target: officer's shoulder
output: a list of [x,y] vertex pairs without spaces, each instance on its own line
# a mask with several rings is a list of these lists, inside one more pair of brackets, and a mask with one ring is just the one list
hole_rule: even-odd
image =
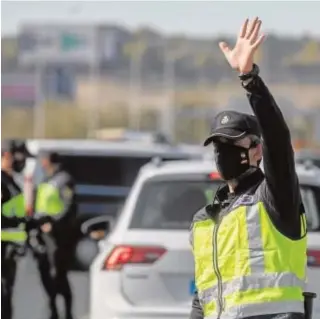
[[6,202],[10,197],[10,193],[9,188],[6,183],[5,184],[2,180],[1,185],[1,200],[2,202]]
[[71,175],[67,172],[63,170],[60,170],[55,177],[55,180],[58,186],[71,185],[73,184],[73,181]]
[[68,181],[72,180],[72,177],[69,172],[65,170],[60,170],[62,171],[59,171],[58,175],[60,179],[64,181]]
[[7,190],[8,188],[8,183],[6,181],[2,180],[1,181],[1,190]]
[[193,223],[198,221],[202,221],[207,219],[210,218],[210,217],[207,212],[208,206],[205,206],[203,207],[195,213],[193,217],[193,221],[192,221]]
[[8,180],[2,179],[1,182],[1,190],[4,197],[7,193],[9,193],[9,184],[10,184]]

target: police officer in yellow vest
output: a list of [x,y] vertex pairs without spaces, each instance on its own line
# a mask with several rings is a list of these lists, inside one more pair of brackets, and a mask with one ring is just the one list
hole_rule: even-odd
[[43,153],[41,156],[41,163],[47,177],[37,186],[34,207],[34,219],[38,221],[38,228],[39,232],[37,238],[44,249],[38,249],[38,245],[33,246],[31,241],[31,245],[34,249],[34,254],[37,260],[42,283],[49,298],[50,319],[54,319],[59,318],[56,303],[56,298],[59,293],[64,298],[65,308],[65,319],[72,319],[72,294],[67,274],[72,262],[74,245],[73,234],[73,224],[75,219],[76,209],[73,178],[62,168],[60,156],[56,153]]
[[[190,319],[202,319],[279,318],[283,319],[304,318],[304,292],[306,280],[307,247],[305,214],[300,195],[298,179],[295,173],[294,155],[291,143],[289,130],[274,99],[259,76],[259,69],[254,63],[254,54],[265,37],[259,34],[261,21],[257,18],[252,21],[246,20],[239,33],[235,47],[231,49],[224,43],[220,43],[220,47],[231,67],[239,73],[241,83],[246,91],[254,116],[234,111],[223,111],[214,118],[210,135],[205,141],[205,145],[212,145],[217,168],[226,185],[217,191],[213,204],[199,211],[194,217],[190,231],[190,236],[195,264],[195,280],[196,288]],[[264,174],[259,168],[263,156]]]
[[1,291],[2,303],[2,307],[1,314],[4,319],[12,319],[12,298],[17,266],[17,259],[24,254],[27,235],[25,230],[26,214],[24,199],[23,194],[19,186],[13,178],[14,173],[21,173],[25,165],[26,156],[32,155],[27,150],[24,143],[20,143],[12,141],[2,141],[1,150],[1,252],[2,264],[1,275],[2,287]]

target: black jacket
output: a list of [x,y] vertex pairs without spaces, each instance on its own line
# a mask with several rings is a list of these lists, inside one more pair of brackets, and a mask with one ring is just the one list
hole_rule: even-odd
[[[290,133],[282,114],[273,97],[259,76],[256,76],[245,88],[252,109],[258,121],[261,131],[263,143],[263,157],[264,175],[260,169],[252,169],[240,179],[238,185],[235,190],[234,194],[229,194],[227,185],[219,190],[216,195],[218,200],[223,205],[219,209],[228,210],[228,206],[234,203],[241,194],[248,194],[259,196],[259,200],[263,201],[266,207],[272,222],[281,233],[290,238],[299,238],[301,234],[300,221],[300,214],[304,211],[301,199],[298,180],[295,170],[294,154],[291,142]],[[192,306],[191,319],[203,319],[203,313],[199,301],[197,291],[194,296]],[[212,214],[216,214],[217,206],[214,204],[200,211],[195,215],[194,220],[205,219]],[[282,319],[291,318],[302,318],[303,314],[281,314]],[[277,318],[278,315],[268,315],[266,316],[257,316],[261,319]]]

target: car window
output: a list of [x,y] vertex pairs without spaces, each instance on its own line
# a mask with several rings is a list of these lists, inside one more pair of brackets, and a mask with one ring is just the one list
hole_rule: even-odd
[[132,183],[140,167],[144,164],[149,161],[149,158],[139,158],[108,156],[62,156],[64,165],[66,169],[74,178],[77,184],[98,185],[121,186],[131,186]]
[[[150,161],[152,157],[144,156],[137,157],[127,156],[95,156],[91,155],[85,156],[66,154],[61,154],[62,161],[64,169],[72,176],[75,182],[77,195],[78,211],[79,215],[106,214],[116,216],[120,206],[123,204],[136,177],[141,167]],[[44,179],[44,174],[38,159],[36,166],[34,177],[35,184],[39,184]],[[164,160],[172,159],[169,154]],[[174,159],[179,160],[176,154]]]
[[220,184],[218,181],[190,181],[182,180],[180,181],[148,181],[143,187],[136,205],[130,227],[136,229],[162,229],[166,230],[179,229],[188,229],[192,220],[194,214],[208,203],[212,203],[214,194],[215,194]]
[[320,228],[320,187],[309,186],[307,185],[302,185],[301,188],[301,194],[304,207],[306,211],[307,219],[307,224],[308,228],[310,231],[319,230]]
[[[128,156],[96,156],[90,155],[86,156],[72,155],[61,155],[62,160],[64,167],[75,180],[76,184],[97,185],[120,186],[132,186],[135,179],[140,168],[151,160],[151,157],[147,156],[136,157]],[[37,165],[36,176],[38,181],[43,175],[40,165]],[[169,156],[168,158],[164,158],[164,160],[172,160]],[[173,158],[177,160],[182,158]]]

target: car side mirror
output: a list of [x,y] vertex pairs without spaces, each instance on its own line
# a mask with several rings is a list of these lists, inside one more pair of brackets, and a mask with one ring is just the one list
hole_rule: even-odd
[[97,241],[103,239],[107,236],[111,229],[111,221],[107,219],[95,218],[93,218],[83,223],[81,227],[82,233]]
[[109,221],[103,221],[105,222],[101,222],[91,225],[88,229],[88,234],[92,239],[96,240],[100,240],[106,237],[110,230],[110,226]]

